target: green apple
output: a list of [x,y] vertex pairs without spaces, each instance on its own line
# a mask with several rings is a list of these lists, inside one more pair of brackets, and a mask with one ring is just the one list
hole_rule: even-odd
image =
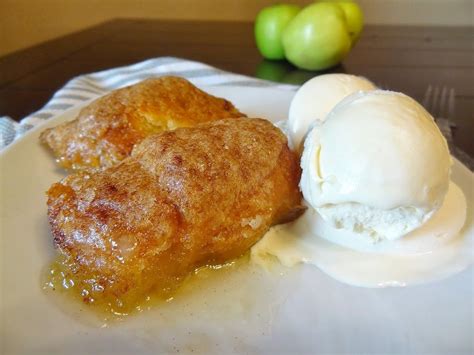
[[288,4],[279,4],[262,9],[257,16],[255,23],[254,31],[257,47],[264,58],[271,59],[284,59],[285,55],[281,40],[282,33],[285,27],[288,23],[301,9],[300,6]]
[[347,55],[351,48],[351,39],[349,32],[345,13],[337,3],[322,2],[309,5],[301,11],[288,23],[283,32],[282,40],[285,55],[290,62],[301,69],[314,70],[321,70],[329,68],[336,65]]
[[351,37],[352,43],[352,47],[356,43],[359,38],[363,28],[364,24],[363,12],[357,3],[349,1],[338,1],[337,4],[341,7],[345,14],[347,22],[349,33]]

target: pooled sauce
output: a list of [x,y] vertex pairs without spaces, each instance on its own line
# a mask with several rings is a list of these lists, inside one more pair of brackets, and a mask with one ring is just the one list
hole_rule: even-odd
[[472,216],[466,216],[466,201],[462,191],[452,182],[448,194],[443,205],[428,222],[417,230],[397,241],[381,245],[366,245],[355,233],[335,228],[324,221],[315,210],[310,209],[296,221],[292,223],[273,227],[252,249],[251,253],[253,261],[265,267],[269,256],[278,259],[283,265],[290,267],[300,263],[312,264],[339,281],[356,286],[371,287],[402,286],[428,282],[448,277],[464,270],[472,264],[474,238],[472,226]]
[[[80,287],[83,280],[78,279],[71,271],[71,267],[64,256],[60,255],[44,270],[41,281],[43,289],[47,294],[54,297],[60,306],[68,313],[75,313],[80,312],[84,309],[91,310],[99,322],[110,322],[119,321],[126,317],[155,307],[159,307],[173,301],[175,296],[184,292],[190,294],[205,280],[224,278],[238,269],[248,267],[250,257],[246,254],[238,259],[219,265],[209,265],[198,268],[192,273],[183,278],[177,278],[174,282],[163,287],[158,286],[151,290],[147,294],[128,303],[124,303],[122,299],[115,298],[110,294],[104,295],[99,288],[93,292]],[[89,323],[93,319],[82,319]]]

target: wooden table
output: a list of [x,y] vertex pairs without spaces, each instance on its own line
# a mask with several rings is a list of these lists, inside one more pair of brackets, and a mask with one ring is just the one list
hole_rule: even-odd
[[[71,78],[77,75],[129,64],[153,57],[166,56],[176,56],[205,62],[223,69],[247,75],[256,76],[292,83],[301,83],[318,73],[297,70],[284,62],[275,63],[263,61],[254,44],[252,22],[216,22],[137,20],[116,20],[21,51],[0,58],[0,115],[8,115],[17,120],[42,107],[55,91]],[[474,28],[413,27],[401,26],[367,26],[360,40],[342,65],[331,70],[366,76],[382,88],[401,91],[421,101],[428,85],[455,88],[456,97],[455,116],[451,119],[456,125],[454,132],[454,144],[474,157],[474,53],[473,48]]]

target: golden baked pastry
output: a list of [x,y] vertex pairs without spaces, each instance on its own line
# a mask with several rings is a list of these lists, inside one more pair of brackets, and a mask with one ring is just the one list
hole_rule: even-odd
[[300,215],[303,210],[299,188],[300,170],[297,156],[288,148],[285,136],[268,121],[260,119],[225,119],[189,128],[182,128],[150,136],[135,147],[130,157],[110,168],[92,173],[81,171],[54,184],[48,191],[48,213],[55,244],[66,257],[67,272],[65,277],[71,278],[86,303],[106,304],[116,311],[123,312],[135,305],[153,290],[172,285],[199,266],[222,263],[245,253],[272,225],[289,221]]
[[142,140],[148,135],[180,127],[187,127],[202,123],[224,118],[234,118],[244,116],[229,101],[210,95],[194,86],[184,78],[169,76],[148,79],[131,86],[116,90],[94,101],[83,109],[75,120],[44,131],[40,137],[41,142],[51,148],[59,163],[65,168],[72,169],[107,167],[114,165],[129,155],[134,145]]

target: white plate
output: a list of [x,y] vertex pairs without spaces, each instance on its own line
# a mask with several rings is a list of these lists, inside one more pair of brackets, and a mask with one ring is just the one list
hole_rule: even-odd
[[[53,299],[41,291],[40,276],[54,252],[46,216],[45,192],[51,184],[63,176],[50,155],[38,144],[38,136],[43,129],[74,117],[79,112],[76,108],[50,120],[42,126],[31,131],[0,154],[1,174],[1,209],[0,344],[5,354],[36,353],[175,353],[305,353],[473,353],[473,267],[457,275],[439,282],[406,288],[370,289],[353,287],[337,282],[310,265],[286,270],[278,267],[271,273],[246,267],[217,279],[205,279],[190,293],[179,295],[172,302],[119,323],[100,328],[89,325],[78,314],[81,308],[77,305],[65,313]],[[243,112],[277,121],[285,118],[293,93],[279,90],[236,87],[208,87],[207,92],[230,99]],[[453,180],[465,191],[472,217],[473,191],[473,174],[456,160],[453,170]]]

